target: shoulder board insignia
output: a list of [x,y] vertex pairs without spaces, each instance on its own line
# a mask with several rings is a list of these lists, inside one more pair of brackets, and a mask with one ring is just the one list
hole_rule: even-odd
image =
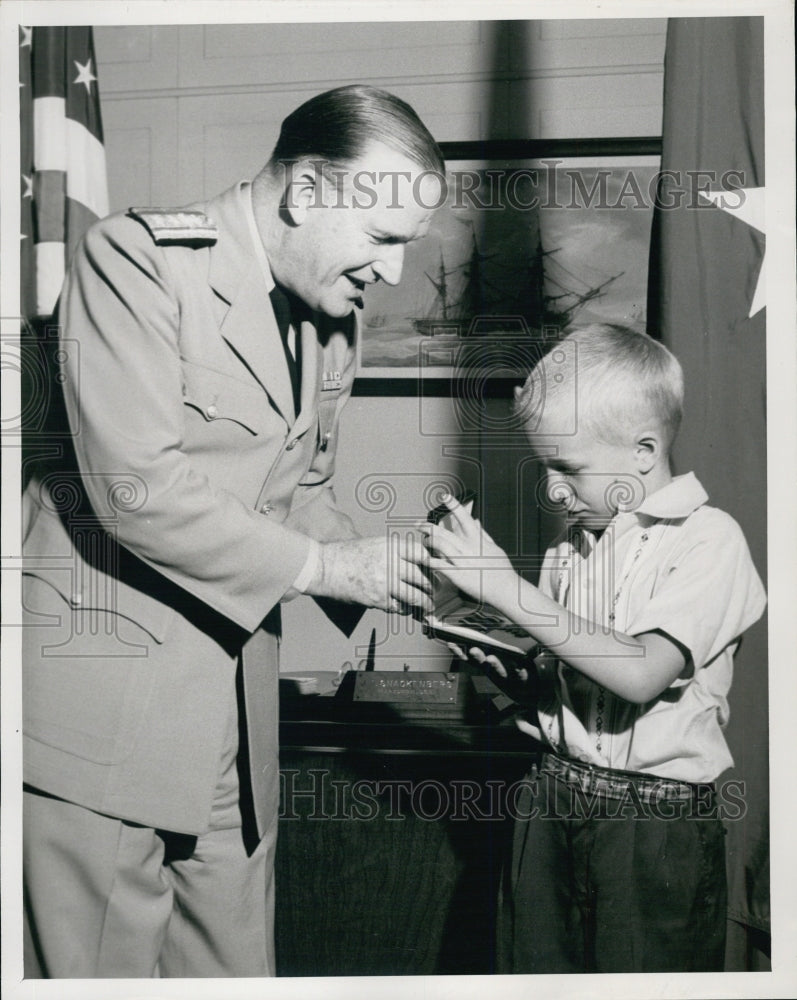
[[151,208],[130,208],[128,213],[142,223],[149,231],[155,243],[159,245],[178,244],[182,243],[192,245],[207,245],[215,243],[218,237],[217,225],[205,214],[196,210],[167,210]]

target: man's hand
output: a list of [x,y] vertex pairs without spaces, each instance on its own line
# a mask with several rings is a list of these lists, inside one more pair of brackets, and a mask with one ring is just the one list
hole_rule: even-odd
[[307,587],[307,593],[317,596],[323,596],[393,612],[409,613],[412,608],[429,610],[432,586],[429,576],[421,567],[428,557],[420,540],[411,535],[403,539],[389,539],[385,537],[364,538],[322,544],[317,574]]

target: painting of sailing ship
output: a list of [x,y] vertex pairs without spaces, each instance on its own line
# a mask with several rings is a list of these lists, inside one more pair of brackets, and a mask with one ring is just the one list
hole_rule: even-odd
[[[633,170],[636,191],[649,192],[655,183],[657,161],[639,163],[561,161],[560,170],[578,170],[581,181],[578,191],[596,191],[597,170],[604,171],[602,201],[571,198],[559,179],[547,179],[560,187],[556,198],[550,198],[550,189],[540,190],[539,207],[528,208],[506,201],[502,207],[482,208],[450,194],[448,201],[436,214],[426,238],[407,247],[403,279],[398,287],[376,286],[369,290],[362,323],[361,374],[372,377],[411,377],[442,374],[452,355],[443,345],[485,335],[539,336],[540,331],[567,331],[575,322],[614,321],[644,329],[648,254],[653,202],[642,204],[639,198],[620,198],[629,170]],[[429,342],[440,345],[439,351],[429,349]]]

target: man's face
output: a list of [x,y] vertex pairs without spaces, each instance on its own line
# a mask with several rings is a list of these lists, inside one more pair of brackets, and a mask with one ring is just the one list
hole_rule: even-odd
[[294,225],[287,230],[278,279],[312,308],[335,317],[347,316],[355,306],[361,308],[368,286],[380,281],[396,286],[401,278],[406,245],[425,235],[440,193],[439,181],[400,153],[379,143],[373,143],[363,156],[345,168],[331,168],[334,176],[317,176],[315,191],[305,186],[288,191],[300,210],[293,215]]
[[550,501],[561,508],[570,521],[594,528],[604,528],[620,509],[632,509],[644,498],[644,489],[636,462],[634,445],[606,442],[583,427],[573,434],[571,422],[554,413],[542,419],[537,429],[527,435],[533,450],[546,472],[546,490]]

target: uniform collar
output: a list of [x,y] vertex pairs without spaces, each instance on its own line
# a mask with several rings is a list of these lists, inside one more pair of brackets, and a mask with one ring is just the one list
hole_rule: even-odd
[[673,478],[670,483],[648,496],[633,512],[658,519],[677,519],[687,517],[708,500],[708,495],[692,471]]
[[207,204],[206,214],[217,223],[219,235],[216,244],[210,248],[208,280],[215,293],[225,303],[216,316],[221,335],[243,359],[289,424],[293,423],[294,413],[293,395],[282,342],[279,334],[268,294],[273,282],[265,253],[254,223],[249,184],[240,182]]
[[248,193],[244,197],[243,182],[240,182],[202,206],[205,212],[217,224],[219,233],[217,243],[211,247],[209,269],[209,284],[229,304],[235,301],[242,289],[247,289],[252,281],[252,271],[257,265],[252,249],[251,235],[246,216],[246,205],[249,200]]
[[267,292],[270,294],[276,284],[273,277],[260,234],[257,228],[252,199],[253,190],[251,182],[246,181],[241,183],[239,190],[243,210],[249,229],[255,256],[262,271],[264,278]]

